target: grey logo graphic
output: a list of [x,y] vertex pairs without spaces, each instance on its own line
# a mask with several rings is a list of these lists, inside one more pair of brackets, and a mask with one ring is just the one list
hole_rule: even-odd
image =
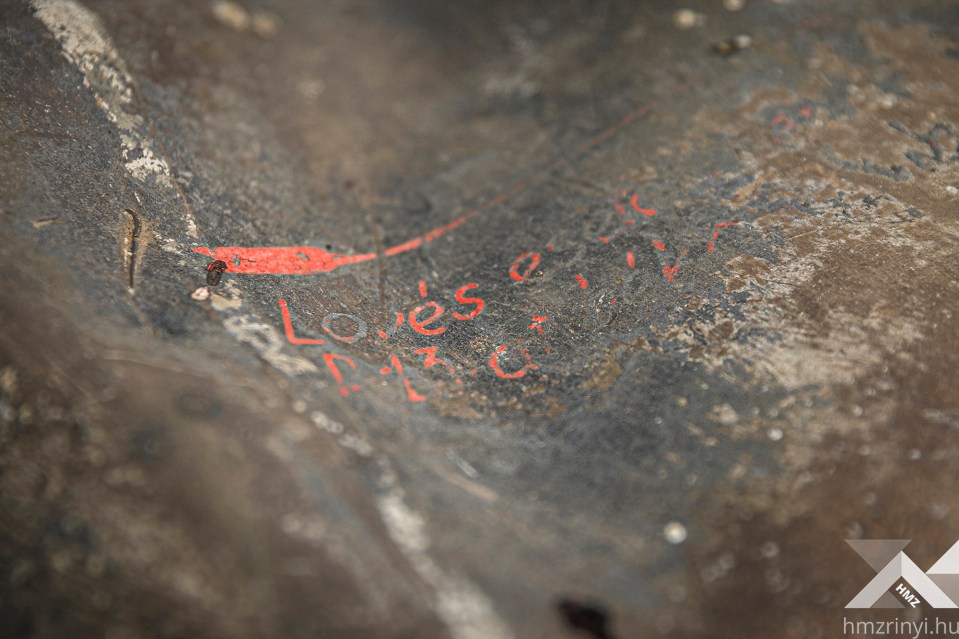
[[959,600],[959,540],[928,571],[924,573],[902,550],[911,540],[845,540],[878,574],[847,604],[845,608],[904,608],[903,600],[913,608],[923,601],[935,608],[956,608]]

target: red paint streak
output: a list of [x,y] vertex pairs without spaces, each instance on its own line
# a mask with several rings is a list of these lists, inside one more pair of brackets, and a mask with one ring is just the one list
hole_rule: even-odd
[[394,325],[389,333],[382,330],[378,329],[377,330],[379,337],[384,340],[389,339],[404,322],[404,316],[402,313],[394,311],[396,317],[395,320]]
[[656,215],[656,211],[652,209],[641,208],[638,203],[639,196],[637,194],[632,197],[630,201],[631,206],[638,212],[642,213],[646,216],[652,216]]
[[299,338],[295,336],[290,313],[287,302],[283,299],[278,299],[278,304],[280,308],[283,320],[285,333],[287,338],[290,343],[300,345],[315,345],[326,344],[325,340],[321,339]]
[[533,322],[527,327],[531,330],[537,330],[540,335],[544,335],[544,331],[542,327],[543,322],[547,321],[547,316],[532,315]]
[[614,203],[614,208],[619,215],[621,216],[625,216],[625,210],[624,206],[620,203]]
[[488,363],[498,377],[505,379],[517,379],[525,376],[528,370],[533,370],[537,368],[532,362],[527,349],[519,349],[526,359],[526,363],[518,370],[512,373],[507,373],[503,371],[499,364],[499,356],[508,349],[507,345],[503,344],[494,351]]
[[578,281],[579,285],[582,289],[586,289],[588,285],[588,283],[580,274],[576,274],[574,278]]
[[428,398],[420,394],[413,388],[410,380],[405,376],[402,365],[397,356],[392,354],[390,360],[395,371],[402,381],[407,394],[407,399],[411,402],[417,402],[424,401]]
[[391,368],[387,366],[381,368],[379,372],[383,375],[387,375],[392,372]]
[[669,282],[673,282],[678,272],[679,266],[680,265],[676,264],[671,267],[665,264],[662,268],[662,274]]
[[607,244],[610,242],[609,238],[603,236],[599,236],[599,241],[605,244]]
[[336,363],[337,360],[345,362],[351,369],[356,370],[356,363],[348,357],[332,353],[324,353],[323,358],[325,363],[338,385],[341,396],[349,396],[350,390],[357,391],[360,387],[354,384],[351,388],[347,388],[344,382],[343,375]]
[[812,108],[808,107],[803,108],[798,111],[800,115],[807,118],[812,116],[813,112]]
[[485,306],[485,301],[478,297],[466,297],[465,294],[470,290],[478,287],[478,283],[467,283],[458,289],[455,294],[455,298],[457,302],[464,305],[473,304],[475,309],[466,314],[453,312],[452,315],[455,319],[462,321],[468,321],[480,314]]
[[[525,281],[539,265],[541,260],[541,254],[528,251],[522,254],[514,261],[509,270],[509,274],[512,279],[518,282]],[[520,264],[527,259],[528,257],[531,262],[521,275],[519,272]]]
[[656,240],[652,240],[651,242],[653,246],[657,249],[661,251],[664,251],[666,247],[664,243],[660,241]]
[[[227,262],[232,272],[238,274],[305,274],[328,273],[339,267],[374,260],[378,256],[374,253],[350,255],[332,253],[315,247],[242,247],[230,246],[211,249],[207,247],[194,247],[194,252]],[[445,224],[427,232],[423,235],[386,249],[383,255],[389,257],[413,250],[425,243],[431,242],[471,220],[490,208],[500,205],[543,181],[558,169],[568,164],[569,159],[559,158],[545,166],[529,178],[515,183],[509,188]],[[652,110],[651,105],[642,105],[582,144],[571,155],[572,159],[581,156]]]
[[627,266],[631,269],[635,267],[635,256],[632,251],[628,251],[626,255]]
[[[430,301],[424,305],[416,307],[409,313],[409,325],[417,332],[424,335],[438,335],[446,331],[446,326],[440,326],[436,328],[427,328],[445,312],[444,308],[434,301]],[[427,307],[433,307],[433,313],[429,318],[424,321],[419,321],[419,314],[424,311]]]
[[425,280],[420,280],[419,283],[419,293],[421,297],[425,298],[427,295],[427,286]]
[[416,249],[422,244],[422,238],[418,237],[399,245],[387,249],[383,252],[387,256],[392,256]]
[[481,207],[470,211],[456,218],[450,222],[427,233],[423,236],[424,242],[428,243],[457,228],[482,211]]

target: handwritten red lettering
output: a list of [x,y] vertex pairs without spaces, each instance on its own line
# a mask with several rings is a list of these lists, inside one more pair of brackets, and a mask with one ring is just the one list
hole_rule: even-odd
[[507,373],[500,368],[499,359],[500,355],[507,350],[508,346],[503,344],[494,351],[488,363],[498,377],[505,379],[516,379],[524,377],[528,370],[533,370],[537,368],[533,363],[527,349],[519,349],[526,359],[526,363],[519,369],[511,373]]
[[295,336],[290,313],[287,302],[283,299],[278,299],[278,304],[280,308],[283,320],[285,333],[287,338],[290,343],[298,345],[317,345],[326,344],[326,340],[320,339],[300,338]]
[[[420,394],[414,389],[410,380],[405,376],[402,364],[396,355],[394,353],[390,358],[394,370],[402,381],[407,394],[407,399],[411,402],[419,402],[427,400],[427,397]],[[384,368],[381,372],[385,371],[389,372],[390,369]]]
[[540,335],[544,335],[544,331],[541,324],[548,320],[547,316],[533,315],[532,318],[532,323],[527,327],[531,330],[537,330]]
[[[409,314],[409,321],[410,325],[416,332],[426,335],[438,335],[446,331],[446,326],[439,326],[435,328],[427,328],[445,312],[444,308],[434,301],[430,301],[423,305],[415,307]],[[419,314],[424,311],[427,307],[431,307],[434,309],[432,314],[426,321],[420,321]]]
[[656,216],[656,211],[652,209],[647,209],[640,207],[638,202],[639,196],[634,194],[630,201],[632,208],[638,212],[646,216]]
[[662,268],[662,274],[669,282],[673,282],[678,272],[679,266],[680,265],[676,264],[672,266],[664,265]]
[[468,313],[461,313],[453,312],[452,315],[456,320],[465,321],[473,319],[481,313],[485,306],[485,301],[478,297],[465,297],[466,293],[471,290],[478,287],[478,283],[467,283],[459,288],[455,294],[455,298],[458,303],[465,305],[474,305],[473,310]]
[[325,363],[338,385],[340,394],[345,397],[352,391],[360,391],[360,386],[355,384],[348,388],[344,382],[343,375],[336,363],[338,361],[344,361],[350,369],[356,370],[356,363],[350,358],[345,356],[332,353],[324,353],[323,358]]
[[730,221],[718,223],[714,225],[715,229],[716,229],[713,234],[712,239],[707,242],[707,250],[710,252],[714,252],[715,242],[718,238],[723,228],[739,225],[737,221]]
[[[515,259],[509,271],[510,277],[517,282],[525,281],[535,270],[539,266],[541,259],[540,253],[534,253],[528,250]],[[529,258],[529,264],[522,274],[519,271],[520,265]]]
[[[354,315],[341,313],[331,313],[323,318],[322,322],[322,326],[325,332],[337,340],[345,342],[351,342],[358,338],[366,337],[367,331],[367,325],[362,319]],[[332,327],[332,322],[340,318],[346,318],[356,324],[356,328],[353,334],[348,336],[339,334],[334,331]]]
[[394,326],[388,331],[384,331],[380,329],[377,329],[377,333],[381,339],[386,340],[390,338],[399,328],[404,322],[404,317],[403,313],[397,312],[394,311],[395,315],[395,319]]
[[[418,349],[413,352],[416,354],[420,354],[424,355],[423,365],[425,369],[437,365],[444,366],[454,378],[455,383],[459,386],[462,386],[462,380],[457,374],[454,367],[451,364],[437,356],[438,348],[433,346]],[[463,391],[458,389],[457,394],[462,395]]]

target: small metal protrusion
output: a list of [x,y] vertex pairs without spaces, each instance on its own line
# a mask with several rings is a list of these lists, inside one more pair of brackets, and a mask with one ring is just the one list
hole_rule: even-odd
[[229,269],[226,262],[222,260],[214,260],[207,265],[207,276],[206,281],[208,286],[217,286],[220,282],[222,273]]

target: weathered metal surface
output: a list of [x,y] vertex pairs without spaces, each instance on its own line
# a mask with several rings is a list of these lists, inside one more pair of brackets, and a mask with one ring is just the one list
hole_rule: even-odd
[[841,610],[874,574],[843,539],[916,538],[908,554],[925,569],[959,537],[956,493],[959,327],[956,319],[959,174],[959,12],[947,2],[832,2],[691,3],[686,15],[673,3],[196,3],[36,0],[0,8],[0,174],[3,293],[0,303],[0,628],[2,636],[563,637],[838,636],[844,620],[916,613]]

